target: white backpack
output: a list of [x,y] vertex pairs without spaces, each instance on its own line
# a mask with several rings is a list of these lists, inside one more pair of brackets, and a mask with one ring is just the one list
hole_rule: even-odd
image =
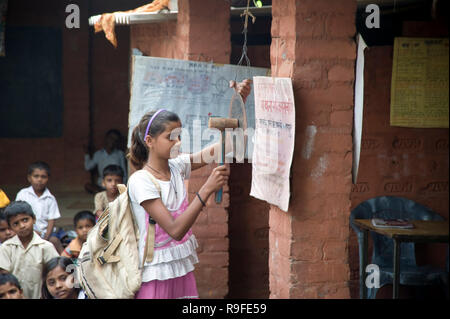
[[[149,262],[153,259],[155,230],[155,222],[150,218],[147,231],[147,237],[142,264],[139,264],[138,244],[139,238],[139,231],[132,210],[126,185],[118,185],[120,194],[101,215],[97,223],[89,232],[86,241],[83,245],[79,255],[76,276],[82,288],[90,299],[132,299],[141,286],[142,280],[141,272],[145,262]],[[151,174],[146,171],[158,190],[161,196],[161,190],[159,184]]]

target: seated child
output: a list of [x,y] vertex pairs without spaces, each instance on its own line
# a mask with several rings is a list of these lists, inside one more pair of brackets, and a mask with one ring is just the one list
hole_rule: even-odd
[[15,276],[11,274],[7,273],[3,274],[0,274],[0,299],[24,299],[23,292],[19,282]]
[[0,245],[7,240],[13,237],[15,234],[11,229],[8,224],[6,219],[6,215],[4,213],[2,208],[0,208]]
[[84,242],[86,241],[89,230],[93,228],[95,224],[95,217],[93,213],[89,211],[81,211],[76,214],[74,218],[74,222],[75,230],[77,234],[77,237],[71,241],[69,245],[64,249],[61,255],[72,259],[72,261],[76,264],[81,249]]
[[104,210],[108,207],[108,203],[114,201],[114,199],[118,197],[119,193],[117,185],[123,183],[124,172],[120,166],[114,165],[108,165],[103,171],[103,175],[104,177],[102,183],[106,190],[96,194],[94,199],[95,205],[95,209],[94,209],[97,220]]
[[103,190],[102,186],[103,178],[103,171],[107,165],[117,165],[121,167],[124,173],[123,180],[126,181],[127,177],[127,166],[124,152],[120,148],[120,144],[122,136],[118,130],[112,129],[106,133],[104,144],[104,148],[95,152],[91,160],[90,154],[85,154],[85,169],[89,171],[97,167],[98,177],[94,184],[89,183],[84,186],[86,190],[91,193],[95,193]]
[[72,259],[62,256],[51,259],[44,266],[42,281],[42,299],[84,299],[86,294],[79,288],[75,287],[75,284],[73,276],[75,270],[75,266]]
[[16,276],[23,290],[24,296],[31,299],[38,299],[41,297],[42,273],[42,265],[58,255],[54,246],[49,242],[41,238],[33,229],[36,218],[31,207],[27,202],[21,201],[15,201],[5,208],[5,212],[8,224],[16,234],[14,237],[4,242],[0,249],[0,272],[8,272]]
[[55,247],[59,254],[62,252],[63,248],[59,239],[53,235],[54,224],[56,219],[60,218],[60,212],[55,197],[50,192],[47,186],[50,174],[50,168],[48,164],[44,162],[36,162],[29,165],[27,178],[30,186],[19,191],[16,197],[16,201],[22,200],[28,202],[31,206],[33,211],[36,215],[36,222],[34,228],[42,238],[51,242]]

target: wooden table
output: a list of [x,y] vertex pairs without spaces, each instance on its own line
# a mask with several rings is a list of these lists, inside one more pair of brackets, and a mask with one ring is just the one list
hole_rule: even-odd
[[[363,230],[363,256],[361,256],[363,263],[363,267],[362,272],[360,269],[360,276],[363,275],[363,283],[365,283],[366,275],[365,269],[367,265],[368,243],[368,233],[370,230],[379,234],[393,239],[394,243],[394,265],[393,292],[393,300],[398,298],[399,281],[400,279],[400,242],[428,243],[449,242],[449,221],[431,221],[415,220],[411,221],[415,227],[411,229],[385,228],[378,228],[372,225],[371,219],[355,219],[354,224]],[[366,299],[366,289],[363,289],[363,298]]]

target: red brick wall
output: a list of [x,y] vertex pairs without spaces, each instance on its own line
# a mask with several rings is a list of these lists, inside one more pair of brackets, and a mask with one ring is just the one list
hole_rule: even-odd
[[269,236],[268,218],[269,206],[267,203],[249,196],[251,186],[252,168],[250,163],[235,163],[231,165],[231,173],[229,182],[230,188],[229,227],[230,248],[229,285],[229,293],[228,298],[269,298],[268,278],[269,268],[268,262]]
[[[231,51],[229,25],[229,3],[223,1],[179,0],[178,5],[179,10],[177,21],[158,24],[131,25],[131,35],[130,42],[131,48],[137,48],[142,51],[144,55],[198,61],[212,61],[218,63],[229,63],[230,51]],[[207,206],[200,215],[193,227],[193,231],[199,242],[198,256],[200,261],[195,271],[200,298],[222,298],[228,294],[228,268],[229,262],[228,217],[229,195],[227,186],[224,190],[222,205],[217,206],[214,201],[214,196],[210,197]],[[193,172],[189,181],[189,200],[192,200],[195,194],[204,183],[215,165],[210,165]]]
[[[80,29],[67,29],[64,24],[65,18],[65,6],[70,3],[76,3],[82,8],[87,6],[87,1],[62,1],[52,0],[41,2],[18,0],[8,2],[7,26],[48,26],[61,28],[62,34],[62,81],[64,110],[63,121],[64,119],[63,137],[59,138],[17,139],[0,139],[1,167],[1,184],[10,197],[15,198],[15,194],[8,193],[8,187],[15,189],[26,185],[26,170],[31,161],[42,160],[48,162],[52,170],[50,185],[53,189],[71,187],[75,185],[81,186],[88,178],[83,167],[83,150],[82,145],[87,141],[88,131],[88,91],[87,66],[88,28],[86,23],[82,24]],[[87,11],[81,10],[81,21],[88,20]]]
[[[89,32],[94,33],[93,28],[87,25],[89,4],[87,0],[70,1],[48,0],[39,3],[32,1],[19,0],[8,3],[7,26],[49,26],[61,28],[62,34],[62,82],[64,117],[63,136],[59,138],[21,139],[0,139],[1,186],[6,190],[10,188],[15,190],[26,185],[26,168],[32,161],[41,160],[48,162],[52,170],[50,189],[83,189],[83,184],[89,180],[89,175],[84,169],[84,153],[83,146],[88,144],[89,136],[89,72],[88,68],[89,50]],[[129,94],[128,89],[129,41],[129,27],[117,27],[116,32],[119,45],[116,50],[106,39],[103,32],[93,35],[92,50],[92,85],[91,89],[93,105],[93,138],[95,149],[102,148],[105,131],[111,128],[118,128],[123,134],[127,134]],[[139,6],[144,2],[137,0],[129,1],[125,6],[117,1],[98,1],[92,1],[92,10],[97,14],[119,10],[124,10]],[[80,29],[66,29],[65,24],[66,13],[64,8],[71,3],[77,4],[80,9]],[[11,197],[15,197],[15,193],[7,193]]]
[[286,214],[275,207],[271,207],[269,221],[270,228],[269,239],[270,298],[349,298],[348,284],[349,272],[347,252],[350,202],[352,154],[353,88],[356,47],[354,40],[356,4],[354,0],[331,1],[319,0],[303,0],[299,1],[272,1],[272,38],[271,53],[272,75],[283,77],[292,77],[296,107],[296,128],[294,157],[292,167],[292,186],[289,210]]
[[[92,44],[92,59],[91,63],[92,71],[92,92],[93,114],[93,142],[95,149],[99,149],[103,147],[105,134],[109,129],[117,129],[126,137],[128,133],[129,93],[129,77],[130,31],[128,26],[117,26],[115,30],[118,41],[118,47],[114,48],[110,42],[106,39],[103,32],[99,33],[93,35]],[[93,27],[90,31],[93,33]]]
[[[173,58],[180,59],[184,58],[185,46],[184,41],[181,40],[181,35],[184,29],[175,21],[168,21],[163,23],[145,24],[130,25],[130,42],[131,48],[137,48],[144,52],[149,56]],[[178,22],[180,20],[181,12],[178,17]]]
[[[390,96],[393,50],[393,46],[369,47],[365,54],[363,134],[357,183],[352,188],[351,199],[353,208],[363,201],[373,197],[386,195],[404,197],[429,207],[448,220],[448,206],[449,146],[448,129],[426,129],[395,127],[390,126]],[[416,245],[417,260],[418,264],[431,264],[445,268],[446,244]],[[407,22],[404,27],[403,36],[418,37],[431,37],[448,36],[448,30],[434,23],[415,22]],[[349,246],[349,257],[351,269],[351,287],[352,297],[359,298],[359,260],[357,240],[355,233],[351,231]]]

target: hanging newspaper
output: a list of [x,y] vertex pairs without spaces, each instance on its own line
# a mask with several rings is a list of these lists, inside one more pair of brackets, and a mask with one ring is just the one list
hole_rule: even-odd
[[255,136],[252,161],[252,182],[250,195],[256,198],[267,201],[269,203],[277,206],[284,211],[288,211],[290,193],[289,178],[294,148],[295,126],[295,106],[292,86],[292,82],[290,78],[277,78],[257,76],[253,78],[254,83],[255,103]]
[[[181,151],[185,153],[195,153],[210,144],[219,141],[220,135],[211,135],[207,128],[209,116],[228,117],[230,101],[235,89],[229,88],[229,80],[241,81],[247,78],[251,78],[255,75],[266,75],[271,71],[265,68],[249,67],[182,60],[141,56],[133,56],[130,105],[128,146],[130,146],[132,130],[146,112],[163,108],[177,113],[181,120],[183,128],[181,136],[182,143]],[[245,104],[249,129],[254,127],[255,119],[253,94],[250,94]]]

